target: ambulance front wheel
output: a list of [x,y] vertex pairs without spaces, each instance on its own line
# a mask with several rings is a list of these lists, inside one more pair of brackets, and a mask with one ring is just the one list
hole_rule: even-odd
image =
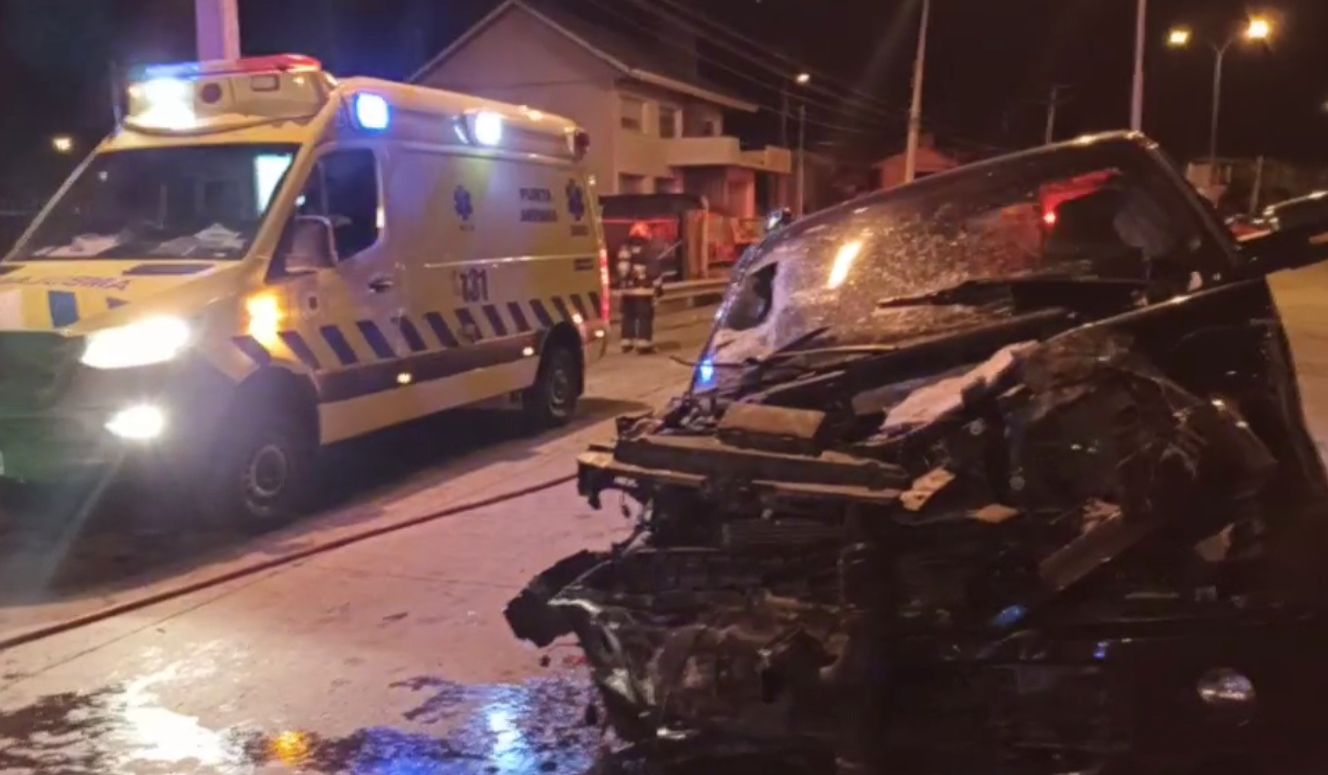
[[216,456],[217,465],[206,493],[210,510],[218,517],[237,521],[249,527],[258,529],[281,524],[294,516],[307,505],[313,477],[316,451],[315,431],[301,417],[302,413],[274,405],[257,410],[253,415],[233,418],[236,422],[225,429]]
[[523,398],[523,407],[529,423],[536,428],[554,427],[564,425],[573,417],[579,396],[582,379],[580,360],[576,351],[568,344],[560,339],[555,339],[549,343],[542,356],[535,384],[525,391]]

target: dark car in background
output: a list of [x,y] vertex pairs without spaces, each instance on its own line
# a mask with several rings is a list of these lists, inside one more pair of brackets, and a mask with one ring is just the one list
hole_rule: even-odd
[[1328,191],[1317,191],[1308,195],[1271,204],[1262,211],[1261,219],[1267,227],[1273,230],[1284,230],[1328,223]]
[[769,772],[963,773],[1174,772],[1317,772],[1328,753],[1328,620],[1323,617],[1327,478],[1300,404],[1296,359],[1268,273],[1320,259],[1310,240],[1235,241],[1152,143],[1137,134],[1085,139],[976,164],[817,213],[774,234],[741,259],[689,391],[660,413],[620,418],[616,441],[591,448],[579,460],[579,489],[595,507],[614,489],[638,503],[634,540],[607,552],[575,554],[537,578],[506,612],[516,634],[542,645],[573,631],[587,656],[610,725],[633,746],[623,757],[668,771],[718,771],[741,759]]

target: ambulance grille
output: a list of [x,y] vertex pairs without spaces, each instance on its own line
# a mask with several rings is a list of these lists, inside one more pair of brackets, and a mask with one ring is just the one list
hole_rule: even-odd
[[51,333],[23,332],[0,332],[0,410],[24,410],[41,409],[58,399],[78,361],[83,341]]

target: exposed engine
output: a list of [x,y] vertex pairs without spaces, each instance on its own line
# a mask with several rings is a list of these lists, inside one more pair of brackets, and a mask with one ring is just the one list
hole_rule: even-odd
[[[831,397],[825,410],[736,402],[720,410],[683,399],[662,416],[624,419],[617,443],[582,456],[581,489],[594,503],[617,488],[642,505],[638,540],[607,555],[583,553],[548,572],[508,609],[517,633],[544,645],[568,626],[579,635],[619,736],[656,745],[687,738],[746,741],[768,755],[774,746],[798,761],[835,761],[843,772],[969,772],[980,761],[1015,772],[1067,772],[1101,765],[1128,751],[1127,760],[1165,764],[1175,740],[1156,738],[1143,720],[1181,701],[1195,717],[1178,728],[1229,738],[1205,741],[1217,763],[1263,733],[1243,692],[1240,649],[1258,649],[1260,639],[1300,637],[1281,628],[1260,631],[1268,612],[1287,606],[1261,570],[1269,524],[1278,459],[1231,402],[1194,394],[1147,361],[1124,335],[1085,328],[1047,341],[1004,346],[986,361],[931,378]],[[1171,638],[1190,639],[1205,628],[1223,628],[1206,675],[1170,675],[1175,686],[1133,686],[1141,662],[1166,673]]]

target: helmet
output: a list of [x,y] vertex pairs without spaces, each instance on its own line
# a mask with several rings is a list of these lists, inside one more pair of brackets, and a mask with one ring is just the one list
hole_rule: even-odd
[[788,225],[793,222],[794,218],[793,211],[787,207],[783,207],[770,212],[766,220],[767,231],[773,231]]

